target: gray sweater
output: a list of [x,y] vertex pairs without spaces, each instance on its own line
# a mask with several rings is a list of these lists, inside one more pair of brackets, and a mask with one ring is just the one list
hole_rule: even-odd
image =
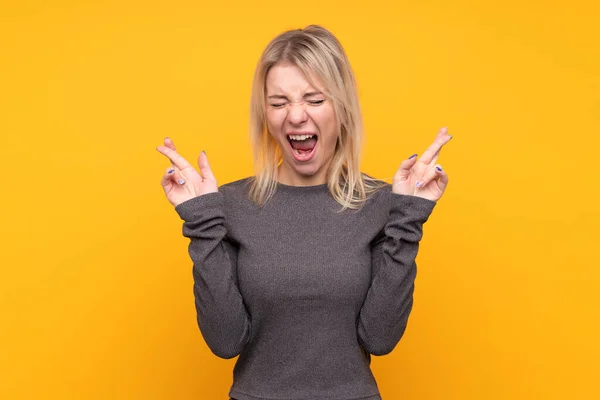
[[370,368],[370,355],[383,355],[391,352],[403,335],[412,306],[416,266],[415,261],[424,226],[436,203],[419,197],[391,193],[391,184],[381,189],[359,210],[339,211],[341,207],[330,194],[326,185],[299,187],[278,184],[276,194],[261,209],[248,199],[250,177],[220,187],[218,192],[195,197],[174,208],[183,221],[183,235],[190,238],[189,254],[193,262],[194,291],[198,325],[204,339],[213,353],[222,358],[239,357],[234,368],[234,379],[229,395],[238,400],[320,400],[381,399],[376,382]]

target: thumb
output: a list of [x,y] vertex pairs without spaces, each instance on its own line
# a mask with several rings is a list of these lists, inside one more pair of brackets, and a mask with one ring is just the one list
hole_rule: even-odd
[[205,179],[209,179],[215,181],[216,181],[209,164],[206,153],[203,149],[198,158],[198,164],[201,174]]

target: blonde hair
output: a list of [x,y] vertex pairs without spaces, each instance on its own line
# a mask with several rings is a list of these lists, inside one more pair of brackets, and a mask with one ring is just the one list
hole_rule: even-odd
[[340,43],[331,32],[320,26],[310,25],[305,28],[287,31],[277,36],[267,45],[260,58],[257,65],[252,86],[250,117],[250,137],[253,149],[255,174],[250,190],[250,198],[261,207],[271,198],[277,188],[277,167],[282,158],[281,151],[276,141],[268,132],[266,118],[265,83],[270,68],[280,62],[288,62],[298,67],[310,81],[310,73],[314,73],[325,84],[325,94],[331,99],[338,124],[339,133],[334,154],[327,175],[328,188],[334,199],[342,206],[342,210],[347,208],[356,209],[361,207],[371,194],[386,184],[366,176],[360,172],[360,149],[363,138],[362,116],[357,94],[355,78],[347,57]]

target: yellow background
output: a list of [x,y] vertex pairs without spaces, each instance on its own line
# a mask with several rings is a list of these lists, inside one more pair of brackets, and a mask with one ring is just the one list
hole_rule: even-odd
[[403,159],[426,148],[442,125],[455,135],[438,160],[450,174],[450,186],[426,226],[419,257],[414,309],[405,336],[391,355],[373,358],[373,367],[384,399],[599,399],[599,352],[598,161],[600,115],[599,7],[595,1],[481,1],[321,2],[267,1],[255,2],[151,1],[3,1],[0,7],[0,102],[1,162],[0,399],[226,399],[234,360],[220,360],[206,348],[195,322],[191,268],[180,220],[162,192],[159,181],[169,163],[154,149],[169,135],[183,155],[193,163],[204,148],[221,185],[252,173],[247,133],[248,103],[253,68],[265,44],[279,32],[317,22],[332,30],[345,46],[357,75],[367,131],[363,170],[381,178],[391,177]]

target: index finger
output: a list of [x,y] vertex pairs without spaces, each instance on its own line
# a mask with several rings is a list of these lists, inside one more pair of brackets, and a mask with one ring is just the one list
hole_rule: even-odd
[[162,154],[168,157],[174,166],[175,166],[181,170],[190,167],[192,167],[187,160],[186,160],[174,150],[168,147],[164,146],[159,146],[155,149]]
[[453,137],[447,134],[447,128],[443,126],[438,133],[434,141],[425,151],[420,158],[420,162],[421,161],[428,164],[432,162],[435,157],[437,159],[438,155],[443,146]]

